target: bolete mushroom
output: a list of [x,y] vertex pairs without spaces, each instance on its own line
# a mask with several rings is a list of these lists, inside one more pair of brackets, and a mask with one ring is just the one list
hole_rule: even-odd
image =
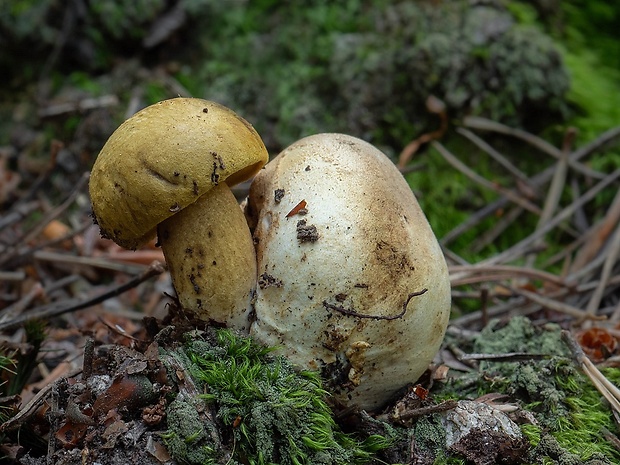
[[446,263],[439,245],[409,186],[391,161],[375,147],[359,139],[341,134],[319,134],[302,139],[285,149],[258,174],[252,184],[246,211],[256,241],[259,281],[255,304],[256,319],[249,333],[263,343],[284,348],[286,356],[301,367],[321,370],[336,395],[343,403],[367,409],[377,409],[407,383],[414,382],[427,368],[442,342],[450,313],[450,286]]
[[154,237],[157,232],[181,306],[199,319],[225,324],[247,332],[249,328],[247,317],[256,282],[256,261],[252,238],[243,213],[229,187],[252,177],[268,161],[268,154],[260,137],[249,123],[229,109],[213,102],[192,98],[175,98],[157,103],[140,111],[120,125],[106,143],[97,158],[90,176],[90,193],[94,217],[104,236],[127,248],[134,249]]

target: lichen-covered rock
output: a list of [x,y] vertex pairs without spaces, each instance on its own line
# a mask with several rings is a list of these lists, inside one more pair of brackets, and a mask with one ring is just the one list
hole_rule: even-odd
[[503,412],[485,403],[463,400],[457,403],[456,408],[449,410],[441,415],[442,423],[446,430],[446,449],[459,453],[478,465],[489,465],[497,463],[515,464],[522,463],[529,448],[529,443],[522,433],[518,425],[514,422]]

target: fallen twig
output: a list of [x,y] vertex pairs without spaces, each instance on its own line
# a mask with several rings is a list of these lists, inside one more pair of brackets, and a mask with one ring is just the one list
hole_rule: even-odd
[[129,263],[122,261],[114,261],[108,257],[88,257],[56,252],[46,251],[35,251],[32,257],[36,260],[87,266],[121,272],[130,274],[144,271],[147,267],[144,265]]
[[600,252],[605,243],[614,230],[616,225],[620,223],[620,189],[619,189],[601,221],[594,226],[585,234],[581,238],[585,245],[580,249],[571,265],[571,271],[575,271],[581,268]]
[[399,155],[398,167],[401,172],[405,171],[406,166],[411,160],[413,156],[419,149],[423,145],[433,140],[440,139],[445,133],[448,127],[448,119],[444,102],[432,95],[427,98],[426,103],[427,110],[431,113],[436,114],[440,117],[440,127],[436,130],[422,135],[406,145]]
[[525,277],[536,280],[540,280],[551,283],[557,286],[566,286],[571,287],[575,284],[572,284],[564,278],[545,271],[529,267],[524,267],[505,265],[483,265],[450,266],[449,270],[451,274],[451,282],[452,286],[457,286],[465,284],[470,284],[478,282],[493,281],[518,277]]
[[591,314],[581,309],[555,299],[520,288],[507,287],[513,292],[521,295],[545,308],[565,314],[583,320],[591,319],[598,320],[605,319],[605,317]]
[[491,354],[485,353],[474,353],[464,354],[458,357],[458,361],[483,361],[490,360],[496,362],[517,362],[529,360],[539,360],[552,358],[552,356],[548,354],[535,354],[524,352],[514,352],[510,353]]
[[402,423],[412,419],[424,416],[442,412],[456,408],[458,402],[455,400],[447,400],[438,404],[429,406],[410,409],[403,412],[399,412],[397,416],[392,416],[392,420]]
[[599,283],[591,297],[586,310],[590,314],[595,314],[599,307],[614,267],[620,254],[620,224],[614,233],[602,270]]
[[0,432],[2,433],[14,430],[18,428],[27,421],[30,417],[34,415],[41,406],[46,402],[48,397],[55,388],[61,383],[66,381],[66,379],[71,378],[79,374],[83,370],[79,369],[71,373],[67,376],[59,379],[52,383],[48,384],[41,389],[37,393],[25,406],[21,407],[19,411],[7,421],[0,425]]
[[[463,120],[463,125],[470,128],[491,131],[511,136],[520,139],[544,153],[546,153],[557,159],[561,159],[562,155],[561,150],[539,137],[520,129],[512,128],[502,124],[481,117],[469,116]],[[579,172],[594,179],[602,179],[605,175],[595,171],[580,163],[579,160],[590,153],[594,151],[620,134],[620,127],[608,131],[595,140],[572,153],[568,160],[569,166]],[[553,165],[538,175],[542,178],[550,178],[556,170]]]
[[525,173],[524,173],[505,157],[490,145],[471,131],[464,128],[458,128],[455,130],[469,140],[482,150],[488,154],[527,188],[527,196],[531,198],[535,197],[537,189],[531,184],[530,180]]
[[36,210],[40,207],[40,201],[29,201],[13,206],[12,210],[1,218],[0,219],[0,231],[5,228],[23,219]]
[[42,118],[58,116],[69,113],[84,112],[100,108],[104,108],[118,105],[119,101],[118,97],[115,95],[104,95],[100,97],[78,99],[73,101],[54,104],[50,104],[40,108],[37,115]]
[[121,285],[115,287],[94,297],[85,300],[73,299],[61,302],[57,302],[34,309],[25,314],[19,316],[10,321],[0,323],[0,330],[11,329],[19,326],[28,321],[55,317],[66,313],[83,309],[100,303],[110,298],[121,294],[147,280],[164,272],[164,265],[159,262],[154,262],[145,270],[140,275],[136,276],[129,281]]
[[489,189],[497,192],[503,195],[511,201],[527,210],[536,214],[540,214],[541,212],[540,208],[518,194],[509,189],[503,187],[496,183],[489,181],[478,174],[462,162],[449,151],[440,143],[434,140],[431,144],[451,165],[473,181]]
[[65,200],[60,205],[44,215],[43,219],[32,229],[13,243],[15,244],[5,252],[3,257],[0,260],[0,266],[3,266],[19,255],[19,243],[27,243],[40,234],[46,225],[69,207],[75,200],[77,196],[87,184],[89,177],[89,173],[84,173],[73,190]]
[[323,302],[323,306],[327,309],[335,310],[345,315],[360,318],[379,320],[395,320],[403,317],[407,311],[408,305],[412,298],[425,294],[429,290],[425,288],[420,291],[414,292],[409,294],[404,302],[402,311],[397,314],[389,315],[376,315],[362,314],[354,310],[345,308],[337,305],[331,304],[326,301]]
[[470,245],[473,252],[478,253],[482,251],[486,247],[494,243],[497,238],[505,231],[524,213],[524,209],[516,204],[507,212],[509,213],[502,212],[499,219],[493,227],[483,232],[477,240]]
[[10,305],[0,311],[0,322],[10,320],[16,317],[24,311],[34,300],[39,298],[44,295],[44,291],[43,287],[40,283],[36,283],[32,287],[22,298]]
[[[568,169],[568,164],[570,149],[575,136],[576,131],[574,128],[570,128],[565,135],[561,156],[559,160],[548,191],[544,204],[543,210],[538,220],[536,230],[541,229],[553,216],[559,206],[559,202],[565,186]],[[526,265],[531,266],[536,262],[536,256],[532,254],[527,257]],[[539,246],[544,244],[544,235],[534,242],[534,247]]]
[[518,257],[522,256],[523,251],[529,247],[546,234],[562,222],[567,220],[578,208],[594,199],[595,196],[605,188],[612,184],[620,178],[620,169],[617,169],[586,192],[578,199],[563,209],[553,218],[542,227],[526,238],[504,251],[482,262],[486,264],[506,263],[511,261]]

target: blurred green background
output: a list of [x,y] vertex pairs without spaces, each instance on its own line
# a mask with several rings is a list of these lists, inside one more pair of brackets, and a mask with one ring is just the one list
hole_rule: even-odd
[[[159,100],[180,95],[212,99],[233,108],[257,128],[272,155],[302,136],[325,131],[345,132],[369,140],[395,159],[406,143],[438,127],[440,119],[426,109],[425,101],[432,95],[444,102],[450,125],[442,141],[468,166],[497,183],[514,182],[479,150],[453,132],[467,114],[481,116],[538,134],[559,147],[568,126],[578,128],[577,146],[593,139],[601,132],[620,123],[620,5],[616,2],[579,0],[465,1],[308,0],[303,2],[223,0],[0,0],[0,73],[4,84],[0,90],[0,145],[15,147],[14,156],[48,157],[50,140],[57,139],[66,145],[67,171],[88,169],[106,138],[131,112]],[[432,150],[424,146],[412,163],[422,163],[406,176],[440,238],[497,196],[481,189],[452,168]],[[492,141],[517,166],[531,176],[553,163],[525,146],[493,136]],[[450,245],[458,253],[473,260],[493,253],[522,234],[517,230],[482,250],[470,251],[469,243],[482,231],[474,228]],[[620,166],[619,149],[613,146],[588,163],[603,171]],[[73,111],[51,111],[66,103],[75,105]],[[86,109],[79,103],[94,98],[95,107]],[[536,224],[536,217],[524,221],[524,229]],[[114,96],[109,105],[99,99]]]

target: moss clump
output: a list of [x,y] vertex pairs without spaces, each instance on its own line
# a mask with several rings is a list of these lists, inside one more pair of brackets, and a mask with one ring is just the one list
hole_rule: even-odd
[[446,453],[446,432],[441,423],[438,415],[431,415],[418,419],[410,430],[416,445],[416,454],[426,458],[426,459],[433,458],[435,462],[441,463],[447,458]]
[[512,362],[501,363],[486,361],[481,362],[480,369],[490,381],[492,387],[520,399],[532,408],[538,410],[545,426],[550,426],[568,413],[569,407],[566,401],[567,392],[557,381],[564,379],[573,379],[580,376],[569,358],[569,352],[560,337],[560,329],[557,325],[549,324],[539,328],[532,325],[527,318],[517,317],[511,319],[506,326],[500,328],[498,320],[490,323],[482,332],[474,345],[474,352],[496,354],[515,352],[523,352],[539,355],[548,355],[549,358],[516,363]]
[[204,402],[200,399],[189,399],[179,396],[167,407],[167,415],[168,431],[163,438],[172,456],[191,464],[214,464],[219,462],[219,458],[223,457],[222,451],[215,448],[213,438],[216,433],[212,425],[203,421],[198,412],[204,409]]
[[563,103],[569,80],[556,47],[540,30],[517,24],[510,12],[500,2],[396,2],[378,1],[370,9],[364,1],[338,2],[311,1],[301,7],[294,3],[278,5],[277,12],[270,3],[211,6],[212,23],[202,38],[206,59],[184,69],[177,78],[196,95],[214,99],[234,108],[244,108],[244,116],[255,123],[270,150],[276,151],[305,135],[318,132],[345,132],[377,143],[400,147],[436,121],[425,109],[426,98],[431,93],[445,101],[452,117],[473,112],[511,123],[532,125],[564,111]]
[[541,463],[547,465],[555,464],[562,465],[607,465],[612,463],[601,453],[592,454],[589,458],[582,460],[578,454],[572,453],[562,446],[552,435],[546,434],[540,440],[537,446],[532,453],[533,457],[536,457],[536,463]]
[[[534,357],[530,360],[515,362],[500,362],[484,361],[480,363],[480,371],[467,376],[452,383],[444,389],[443,395],[456,392],[457,397],[467,395],[473,397],[492,392],[508,393],[514,401],[520,401],[523,408],[532,412],[539,426],[528,426],[524,432],[534,446],[532,462],[572,464],[617,463],[620,459],[620,454],[604,437],[603,430],[617,431],[612,412],[586,377],[577,370],[569,357],[569,352],[561,340],[559,327],[551,323],[537,328],[525,317],[515,317],[502,327],[499,321],[493,321],[481,333],[474,344],[473,351],[479,353],[497,354],[519,352],[549,356],[541,359]],[[614,383],[620,379],[620,369],[608,369],[605,373]]]
[[[328,395],[323,389],[318,373],[307,371],[297,372],[284,358],[270,356],[271,350],[258,345],[248,338],[239,337],[226,329],[207,333],[204,339],[188,341],[182,350],[184,354],[176,359],[186,360],[187,368],[203,394],[201,398],[215,413],[219,436],[228,453],[216,450],[213,442],[209,445],[209,432],[193,423],[192,427],[169,421],[170,430],[167,437],[175,440],[178,447],[170,449],[177,460],[192,463],[219,463],[218,459],[225,456],[238,463],[295,465],[302,464],[360,464],[370,461],[375,452],[390,445],[390,441],[378,435],[371,436],[362,441],[344,433],[337,427],[330,409],[323,399]],[[181,406],[173,402],[171,414],[175,414],[178,407],[180,418],[187,413],[187,405]],[[201,449],[198,456],[180,443],[180,438]],[[187,423],[194,422],[196,415],[189,415]]]

